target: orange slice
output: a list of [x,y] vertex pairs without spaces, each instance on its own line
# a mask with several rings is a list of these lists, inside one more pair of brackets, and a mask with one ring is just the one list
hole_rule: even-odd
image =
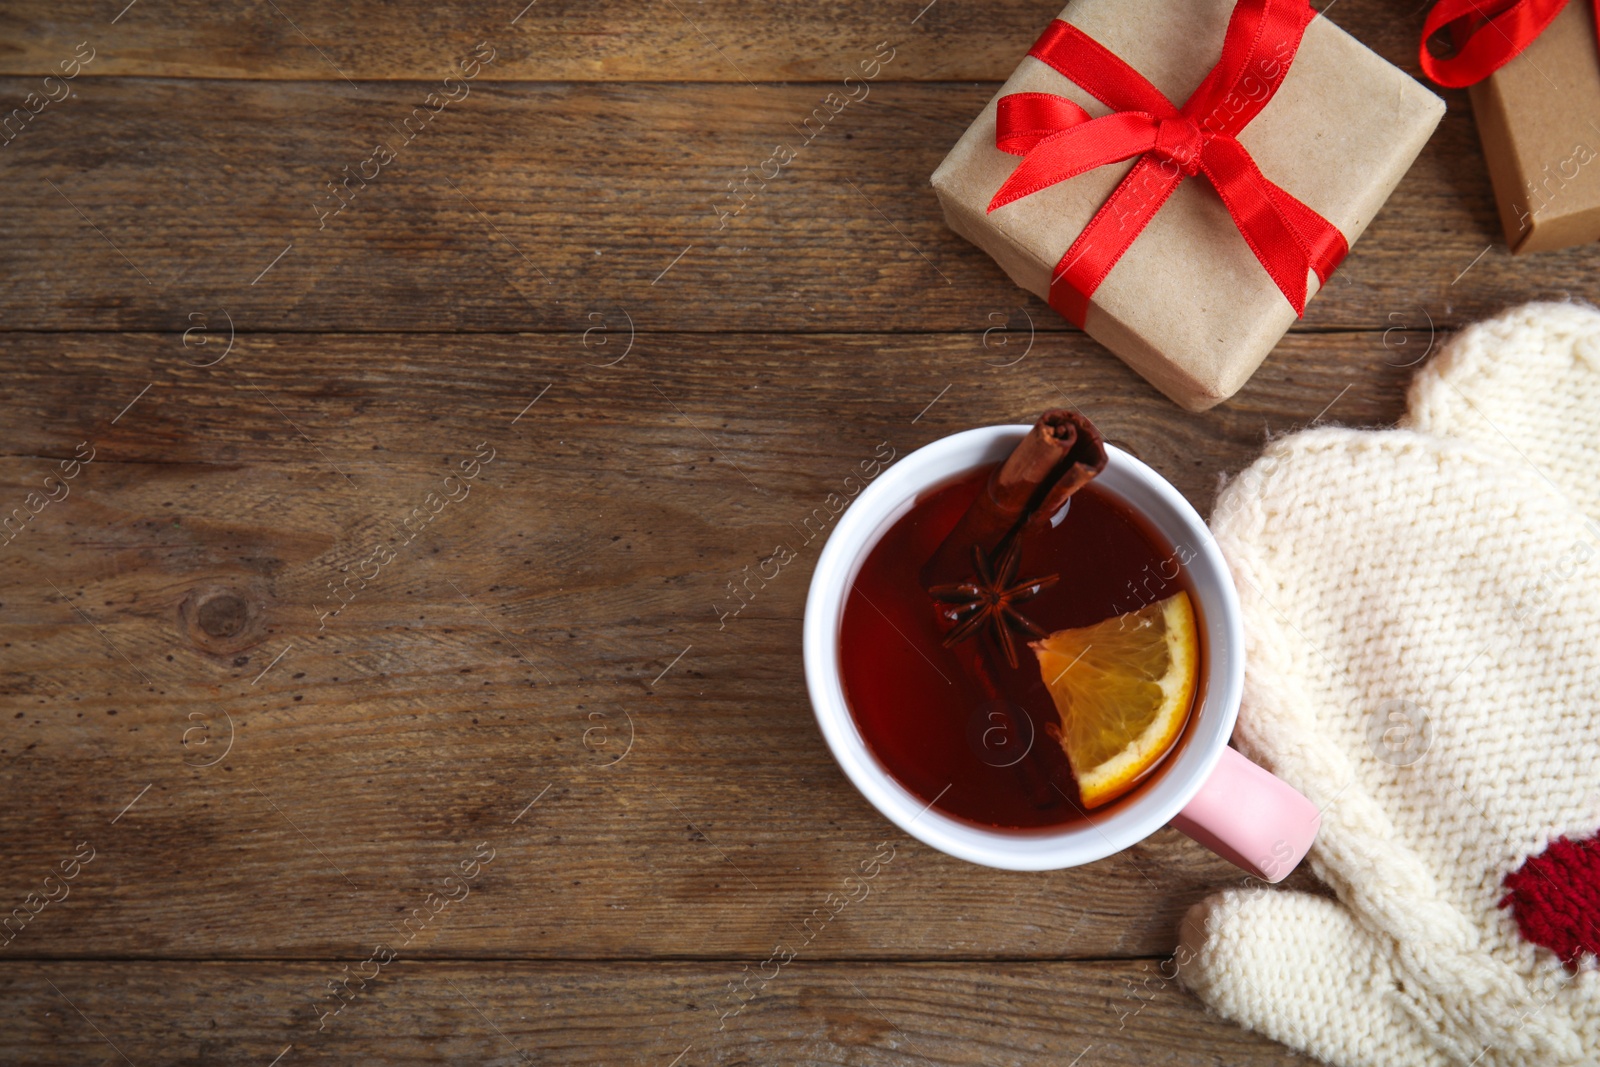
[[1092,810],[1129,791],[1163,759],[1183,730],[1197,686],[1199,656],[1196,620],[1188,595],[1181,591],[1172,597],[1087,627],[1057,631],[1030,645],[1036,652],[1042,675],[1060,715],[1060,740],[1078,784],[1083,805]]

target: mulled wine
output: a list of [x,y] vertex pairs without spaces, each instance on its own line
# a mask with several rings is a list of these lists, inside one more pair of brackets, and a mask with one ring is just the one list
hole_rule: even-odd
[[[1062,826],[1117,810],[1158,777],[1189,730],[1131,792],[1087,812],[1060,741],[1058,712],[1026,635],[1012,643],[1001,626],[952,635],[952,621],[967,617],[930,597],[930,562],[945,548],[945,579],[995,563],[981,552],[1011,545],[1008,582],[1028,595],[1017,607],[1032,633],[1084,627],[1126,614],[1184,592],[1198,605],[1183,567],[1189,551],[1173,546],[1120,498],[1091,481],[1076,487],[1060,511],[1055,505],[999,542],[977,547],[972,567],[964,566],[965,543],[948,552],[951,533],[967,520],[1000,464],[971,470],[926,493],[883,535],[864,560],[846,600],[840,631],[840,672],[847,703],[867,746],[895,779],[934,808],[985,827],[1025,829]],[[1202,701],[1203,675],[1198,681],[1193,705]]]

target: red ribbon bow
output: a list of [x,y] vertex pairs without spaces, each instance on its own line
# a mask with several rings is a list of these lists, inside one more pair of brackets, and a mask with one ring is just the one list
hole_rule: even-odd
[[1014,93],[998,100],[997,148],[1024,157],[991,201],[989,211],[1091,169],[1142,156],[1061,259],[1050,282],[1050,304],[1081,328],[1091,295],[1185,177],[1203,174],[1214,186],[1252,251],[1298,314],[1305,308],[1308,269],[1324,283],[1349,249],[1339,229],[1266,178],[1236,137],[1274,96],[1297,50],[1305,28],[1316,14],[1305,0],[1239,0],[1230,19],[1220,60],[1180,109],[1129,65],[1068,23],[1056,19],[1029,51],[1114,111],[1096,119],[1067,98],[1043,93]]
[[[1431,10],[1425,22],[1420,51],[1420,65],[1426,76],[1439,85],[1450,88],[1463,88],[1482,80],[1512,60],[1539,36],[1566,6],[1569,0],[1441,0]],[[1438,58],[1429,51],[1428,42],[1444,30],[1456,46],[1453,55]],[[1600,0],[1594,0],[1597,24],[1600,24]]]

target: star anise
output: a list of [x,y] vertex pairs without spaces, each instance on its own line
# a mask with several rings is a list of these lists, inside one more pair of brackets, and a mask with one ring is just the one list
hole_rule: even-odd
[[973,546],[974,577],[962,583],[930,587],[929,592],[936,600],[952,606],[941,609],[942,616],[956,624],[944,637],[944,646],[950,647],[974,635],[989,625],[1011,668],[1019,666],[1012,630],[1037,638],[1048,637],[1047,632],[1020,613],[1016,606],[1033,598],[1059,580],[1056,574],[1020,582],[1016,580],[1021,554],[1020,539],[1008,538],[992,559],[978,545]]

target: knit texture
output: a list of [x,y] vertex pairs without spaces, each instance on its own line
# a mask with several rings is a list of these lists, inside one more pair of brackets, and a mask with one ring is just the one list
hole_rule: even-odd
[[1394,430],[1315,429],[1278,440],[1220,496],[1211,526],[1240,590],[1249,665],[1235,743],[1302,791],[1322,810],[1322,828],[1308,861],[1338,899],[1262,887],[1228,890],[1195,906],[1184,919],[1178,960],[1182,982],[1222,1015],[1340,1067],[1600,1064],[1600,925],[1600,695],[1600,397],[1600,312],[1573,304],[1523,306],[1462,332],[1419,372],[1410,391],[1408,417]]

